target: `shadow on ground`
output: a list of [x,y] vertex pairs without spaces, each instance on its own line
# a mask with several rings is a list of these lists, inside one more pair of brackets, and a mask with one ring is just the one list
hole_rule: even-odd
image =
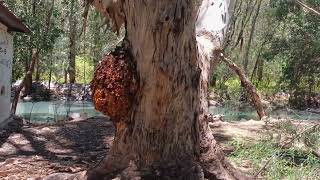
[[22,127],[5,135],[0,137],[0,179],[21,179],[34,178],[57,172],[66,172],[75,173],[89,168],[96,165],[107,153],[112,143],[114,132],[113,123],[106,118],[101,117],[97,118],[90,118],[86,120],[69,122],[59,125],[50,126]]

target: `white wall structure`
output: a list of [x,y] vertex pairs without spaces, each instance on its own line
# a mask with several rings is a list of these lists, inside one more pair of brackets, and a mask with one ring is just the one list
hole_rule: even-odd
[[2,126],[1,125],[6,123],[5,121],[9,118],[10,114],[10,110],[11,104],[10,100],[11,94],[11,84],[12,68],[13,46],[13,39],[11,35],[7,32],[7,27],[4,25],[0,23],[0,127]]

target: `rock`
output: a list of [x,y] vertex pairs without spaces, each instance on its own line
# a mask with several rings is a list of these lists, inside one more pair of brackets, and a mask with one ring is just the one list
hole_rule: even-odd
[[[91,101],[92,99],[91,95],[92,97],[91,89],[90,85],[76,84],[61,84],[54,82],[53,81],[50,85],[50,90],[49,87],[49,83],[47,82],[33,82],[31,90],[31,94],[29,94],[25,100],[26,101],[36,101],[34,102],[40,101],[59,100],[68,99],[72,101]],[[13,98],[15,94],[17,88],[19,84],[18,80],[17,82],[13,84],[11,91],[11,98]]]
[[29,102],[33,99],[31,96],[27,96],[23,98],[24,101]]
[[223,116],[223,114],[219,114],[215,115],[210,114],[207,119],[209,122],[223,121],[224,114]]
[[307,108],[307,110],[305,111],[317,114],[320,114],[320,108],[316,109],[312,108]]
[[264,108],[266,108],[270,107],[271,103],[269,101],[263,100],[261,101]]
[[19,86],[21,84],[22,80],[17,80],[14,84],[13,82],[13,86]]
[[52,174],[42,179],[45,180],[65,180],[72,179],[75,175],[68,173],[54,173],[56,174]]
[[211,100],[215,100],[215,94],[211,92],[208,96],[208,99]]
[[217,101],[211,100],[209,100],[209,106],[216,106],[220,105]]
[[213,115],[212,117],[213,121],[223,121],[225,116],[226,115],[220,114],[216,115]]
[[88,118],[88,114],[86,112],[83,112],[79,113],[73,113],[69,116],[73,119],[87,119]]

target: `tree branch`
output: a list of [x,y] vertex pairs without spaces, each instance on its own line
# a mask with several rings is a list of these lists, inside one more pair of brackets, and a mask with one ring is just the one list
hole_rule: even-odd
[[314,13],[316,15],[320,16],[320,12],[316,10],[315,9],[310,7],[301,1],[299,0],[295,0],[294,2],[298,4],[299,5],[300,5],[306,9],[310,12]]
[[258,114],[260,119],[261,119],[266,116],[266,112],[264,110],[263,106],[262,101],[259,94],[258,93],[256,88],[250,81],[246,76],[246,75],[243,70],[234,63],[229,59],[227,57],[226,58],[222,52],[220,56],[220,57],[223,62],[236,74],[240,77],[239,78],[243,85],[246,91],[248,92],[253,104],[256,109],[257,113]]

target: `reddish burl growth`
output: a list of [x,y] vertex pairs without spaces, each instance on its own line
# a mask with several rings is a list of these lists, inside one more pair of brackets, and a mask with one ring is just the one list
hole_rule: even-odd
[[96,109],[101,112],[110,117],[114,123],[124,120],[127,116],[133,103],[136,92],[137,92],[138,84],[135,66],[129,55],[126,51],[119,49],[109,55],[105,56],[104,58],[95,71],[94,78],[92,82],[92,91],[94,104]]

